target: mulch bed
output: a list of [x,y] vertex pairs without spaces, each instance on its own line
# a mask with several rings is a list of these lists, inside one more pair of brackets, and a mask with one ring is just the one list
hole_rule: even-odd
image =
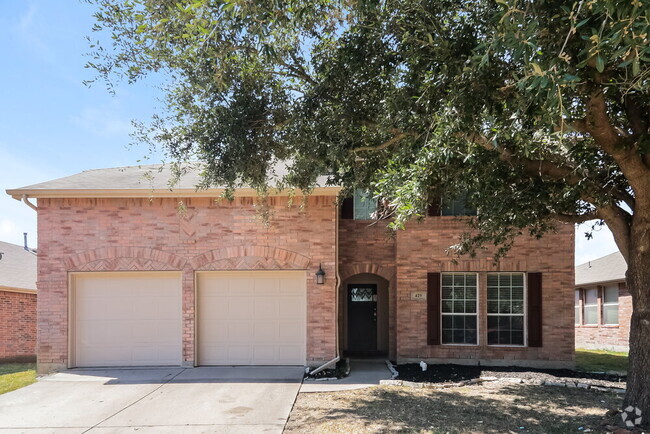
[[600,373],[593,373],[581,372],[568,369],[541,369],[518,367],[492,367],[470,366],[449,364],[429,365],[427,371],[422,371],[420,364],[403,364],[395,367],[399,374],[397,379],[414,382],[439,383],[456,382],[484,377],[509,378],[519,378],[525,380],[552,381],[571,381],[606,387],[626,387],[626,376],[622,376]]

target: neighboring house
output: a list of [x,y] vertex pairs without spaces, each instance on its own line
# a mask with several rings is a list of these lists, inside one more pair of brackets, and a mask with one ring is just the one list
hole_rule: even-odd
[[625,275],[627,268],[626,262],[620,252],[617,252],[577,266],[575,270],[575,322],[576,348],[594,349],[629,352],[629,341],[630,323],[632,311],[632,300],[626,286]]
[[93,170],[56,180],[8,191],[15,199],[37,199],[39,252],[39,370],[43,372],[69,367],[159,365],[307,365],[313,368],[347,354],[390,358],[398,363],[416,361],[547,366],[572,366],[574,354],[574,328],[571,322],[574,244],[574,225],[558,224],[557,232],[538,239],[523,234],[500,264],[493,263],[491,250],[456,259],[445,252],[468,227],[461,216],[469,211],[461,202],[429,209],[431,216],[411,223],[391,237],[382,222],[371,221],[376,202],[361,193],[337,206],[338,187],[316,187],[301,209],[301,197],[290,199],[286,192],[270,191],[268,222],[261,220],[254,189],[237,188],[233,202],[218,199],[223,189],[196,190],[198,172],[187,173],[173,189],[168,188],[169,170],[153,166]]
[[36,297],[37,258],[35,252],[25,247],[0,241],[0,362],[23,361],[36,361]]

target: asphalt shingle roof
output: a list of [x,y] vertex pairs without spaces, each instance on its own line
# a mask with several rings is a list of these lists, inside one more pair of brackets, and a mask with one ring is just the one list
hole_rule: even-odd
[[[197,163],[186,167],[185,171],[176,184],[170,186],[172,171],[169,165],[162,165],[158,164],[87,170],[77,174],[15,189],[8,189],[7,193],[17,198],[24,194],[35,196],[46,193],[50,190],[64,191],[72,193],[79,192],[98,192],[114,190],[145,194],[149,192],[180,192],[189,193],[194,192],[201,179],[201,168]],[[278,182],[286,173],[286,166],[280,162],[274,167],[270,182],[270,187],[276,187]],[[318,187],[326,187],[327,177],[321,176],[317,181]],[[215,186],[210,189],[223,189],[223,186]]]
[[0,288],[21,289],[36,290],[37,270],[37,257],[35,253],[26,250],[21,246],[16,245],[0,241],[0,250],[3,254],[0,260]]
[[625,280],[625,274],[627,270],[627,265],[625,260],[620,252],[616,252],[588,262],[575,267],[575,285],[580,286],[604,282],[621,281]]

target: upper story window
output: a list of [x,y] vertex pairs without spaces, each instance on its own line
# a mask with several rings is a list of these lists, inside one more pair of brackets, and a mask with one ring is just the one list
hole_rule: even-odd
[[354,193],[353,200],[353,205],[354,209],[353,218],[356,220],[370,220],[373,218],[373,214],[377,211],[377,200],[373,198],[369,192],[362,190],[356,189]]
[[619,290],[618,285],[610,285],[603,288],[603,297],[602,318],[603,324],[610,325],[618,325],[619,322],[618,317],[618,302]]
[[477,210],[469,203],[467,194],[462,194],[454,198],[450,198],[434,199],[430,205],[427,211],[428,216],[470,216],[477,215]]
[[487,279],[488,337],[488,345],[524,345],[525,303],[524,280],[524,273],[488,273]]
[[444,273],[441,277],[441,294],[442,344],[455,344],[476,345],[478,337],[477,314],[477,275],[473,273]]
[[588,325],[598,325],[598,288],[590,288],[585,290],[584,291],[583,321],[583,324]]
[[340,210],[341,214],[341,219],[370,220],[374,219],[373,215],[376,213],[378,206],[377,200],[372,197],[372,194],[364,190],[355,189],[353,197],[343,199]]
[[443,216],[469,216],[476,215],[477,211],[474,207],[469,204],[467,194],[462,194],[452,199],[442,199],[441,214]]

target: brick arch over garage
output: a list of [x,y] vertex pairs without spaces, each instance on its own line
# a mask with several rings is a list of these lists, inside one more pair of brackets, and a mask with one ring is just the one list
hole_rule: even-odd
[[191,261],[194,269],[199,270],[252,270],[289,269],[307,269],[311,261],[310,258],[297,252],[270,246],[234,246],[226,248],[212,250],[194,257]]
[[168,252],[144,247],[106,247],[86,251],[78,253],[69,257],[64,260],[66,270],[71,271],[135,271],[180,270],[184,268],[187,263],[186,259]]
[[370,263],[357,263],[353,265],[346,265],[340,266],[339,271],[340,281],[343,282],[353,276],[360,274],[374,274],[379,276],[390,282],[393,278],[395,274],[395,270],[394,267],[382,267],[382,266]]

